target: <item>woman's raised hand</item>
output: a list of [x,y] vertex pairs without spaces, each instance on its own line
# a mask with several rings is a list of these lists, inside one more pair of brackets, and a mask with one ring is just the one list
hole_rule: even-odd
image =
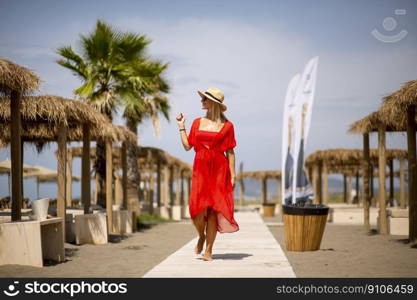
[[178,126],[181,128],[184,128],[185,124],[184,126],[185,121],[185,117],[181,112],[176,118]]

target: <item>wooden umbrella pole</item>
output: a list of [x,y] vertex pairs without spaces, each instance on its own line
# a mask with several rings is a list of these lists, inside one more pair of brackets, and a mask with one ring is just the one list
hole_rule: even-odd
[[175,182],[175,205],[180,205],[180,189],[181,191],[180,184],[180,171],[179,166],[175,166],[174,172],[175,176],[174,178]]
[[325,162],[323,162],[322,170],[323,172],[323,193],[322,197],[323,201],[323,204],[327,205],[329,201],[328,202],[329,197],[328,180],[328,170],[327,163]]
[[321,204],[323,203],[323,197],[322,180],[322,164],[320,161],[318,168],[318,193],[319,197],[318,199],[318,203]]
[[352,204],[352,176],[348,175],[347,178],[347,202],[348,204]]
[[127,147],[126,142],[123,142],[122,145],[122,156],[121,154],[122,160],[122,179],[123,199],[123,207],[124,209],[128,209],[128,205],[127,186],[127,180],[128,182],[127,173]]
[[364,196],[363,200],[364,214],[364,232],[371,232],[370,221],[370,203],[371,199],[370,190],[370,181],[369,172],[371,167],[370,166],[369,140],[369,133],[363,133],[363,148],[364,146],[363,155],[363,182],[364,186],[363,188]]
[[66,207],[66,152],[67,132],[67,128],[64,124],[59,126],[58,143],[58,156],[57,154],[58,161],[57,165],[58,165],[57,171],[58,183],[57,208],[57,216],[63,219],[63,237],[65,241],[65,229]]
[[404,158],[401,158],[400,161],[400,198],[400,207],[403,209],[407,208],[406,207],[405,198],[404,181]]
[[383,124],[380,124],[378,130],[378,158],[379,180],[379,230],[380,234],[388,234],[387,218],[386,205],[386,199],[385,178],[386,156],[386,145],[385,128]]
[[312,171],[312,177],[313,193],[314,197],[313,198],[313,202],[314,204],[318,204],[319,199],[318,190],[318,165],[317,167],[318,162],[317,161],[313,164]]
[[389,162],[389,184],[390,182],[389,189],[390,187],[389,194],[389,202],[391,207],[394,206],[394,176],[393,163],[393,159],[390,159]]
[[358,206],[359,206],[360,203],[359,198],[359,172],[357,172],[356,175],[355,189],[356,191],[356,198]]
[[343,174],[343,189],[344,203],[347,203],[347,183],[346,174]]
[[412,244],[417,244],[417,168],[416,145],[416,130],[417,128],[415,120],[415,105],[410,105],[407,109],[407,130],[408,158],[409,180],[408,187],[409,185],[409,239]]
[[[90,143],[91,139],[90,132],[90,124],[83,124],[83,133],[82,164],[82,168],[81,191],[81,198],[84,208],[84,214],[90,214],[91,198],[91,188],[90,165]],[[98,186],[96,185],[96,191]]]
[[161,180],[161,162],[159,156],[157,159],[157,175],[157,204],[158,208],[161,207],[161,187],[162,189]]
[[11,138],[10,144],[11,160],[12,189],[11,200],[12,198],[12,204],[11,221],[17,221],[21,220],[22,192],[22,176],[21,167],[22,163],[21,150],[21,114],[20,110],[21,106],[21,96],[19,92],[13,91],[11,94],[10,104],[11,118],[10,134]]
[[263,204],[266,204],[267,202],[267,180],[265,176],[261,179],[262,185],[262,198]]
[[39,189],[39,177],[36,178],[37,186],[37,199],[40,199],[39,194],[40,196]]
[[66,192],[67,193],[66,198],[66,202],[67,207],[71,207],[72,205],[72,152],[67,150],[67,166],[66,179],[67,183]]
[[105,183],[106,189],[105,187],[106,193],[106,207],[108,226],[108,233],[111,233],[113,230],[113,210],[112,206],[113,206],[112,183],[112,168],[113,170],[112,161],[112,143],[110,140],[106,139],[105,146],[106,168],[106,178]]

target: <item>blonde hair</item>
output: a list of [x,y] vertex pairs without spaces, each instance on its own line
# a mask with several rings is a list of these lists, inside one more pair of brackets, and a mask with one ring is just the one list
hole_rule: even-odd
[[[210,100],[211,104],[210,109],[213,118],[217,124],[223,123],[222,122],[222,121],[226,122],[228,120],[226,116],[225,116],[223,112],[220,104]],[[209,111],[209,110],[207,110],[206,117],[208,117]]]

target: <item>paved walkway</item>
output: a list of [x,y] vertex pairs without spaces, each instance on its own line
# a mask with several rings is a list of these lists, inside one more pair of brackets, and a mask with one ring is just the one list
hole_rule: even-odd
[[175,252],[148,272],[142,277],[186,277],[190,278],[199,277],[271,277],[275,278],[282,277],[296,277],[291,265],[281,248],[257,212],[236,212],[235,218],[241,228],[238,232],[230,233],[217,233],[212,255],[213,261],[206,261],[202,260],[201,255],[194,254],[194,248],[197,242],[197,237]]

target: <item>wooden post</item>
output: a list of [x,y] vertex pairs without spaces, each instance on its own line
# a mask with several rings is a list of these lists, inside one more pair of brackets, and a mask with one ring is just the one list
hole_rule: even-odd
[[62,222],[63,229],[63,237],[65,241],[65,231],[66,209],[66,150],[67,127],[61,124],[58,130],[59,134],[58,135],[58,144],[57,167],[57,175],[58,179],[57,194],[57,216],[63,219],[63,224]]
[[379,180],[379,230],[380,234],[388,234],[387,218],[386,205],[385,172],[386,162],[386,149],[385,126],[382,124],[380,124],[378,130],[378,158]]
[[157,193],[157,206],[160,207],[161,205],[161,191],[161,162],[159,156],[157,159]]
[[154,173],[153,162],[150,162],[151,166],[149,169],[149,192],[148,196],[149,202],[149,212],[150,214],[154,214],[153,204],[155,185],[155,180]]
[[320,162],[318,166],[318,194],[319,196],[318,203],[321,204],[323,203],[323,197],[322,176],[322,162]]
[[278,194],[278,202],[281,206],[282,204],[282,184],[281,182],[282,178],[278,178],[277,180]]
[[318,204],[319,202],[319,181],[318,182],[319,173],[318,162],[314,163],[312,173],[314,197],[313,202],[314,204]]
[[72,153],[71,149],[67,149],[67,161],[66,180],[67,185],[66,188],[66,205],[67,207],[71,207],[72,205],[72,162],[73,158],[72,157]]
[[390,187],[389,194],[389,199],[390,207],[393,207],[394,205],[394,174],[393,159],[390,159],[388,163],[389,165],[389,189]]
[[347,195],[347,181],[346,174],[343,174],[343,197],[344,203],[347,203],[348,202]]
[[[24,142],[22,138],[21,139],[21,152],[20,150],[21,158],[20,173],[22,174],[21,179],[21,198],[21,208],[23,207],[24,197],[24,188],[23,173],[24,155]],[[26,208],[25,206],[24,208]]]
[[363,133],[363,148],[364,146],[363,155],[363,182],[364,198],[363,202],[364,212],[364,232],[371,232],[370,221],[370,203],[371,199],[369,174],[371,170],[370,162],[369,139],[369,133]]
[[409,239],[412,244],[417,244],[417,168],[416,145],[416,130],[417,128],[415,120],[416,106],[411,104],[407,109],[407,135],[408,155],[409,183],[408,181],[409,191]]
[[348,204],[352,204],[352,176],[348,175],[347,178],[347,202]]
[[180,191],[181,189],[180,184],[179,167],[178,165],[175,165],[174,172],[175,187],[175,205],[179,205],[180,203]]
[[122,176],[118,176],[120,175],[117,173],[115,174],[114,183],[114,201],[115,205],[119,205],[120,209],[124,208],[123,207],[123,193],[122,180]]
[[356,181],[355,183],[356,197],[356,201],[358,202],[356,202],[358,205],[359,207],[359,201],[360,203],[359,198],[360,193],[359,190],[359,172],[356,172],[356,179],[355,177]]
[[21,148],[21,111],[20,113],[21,105],[21,97],[20,92],[12,91],[10,100],[11,122],[10,131],[11,142],[10,140],[11,163],[12,187],[12,193],[11,197],[12,201],[11,221],[17,221],[21,220],[22,194],[22,177],[23,175],[21,169],[22,165]]
[[179,177],[180,183],[180,205],[183,206],[184,206],[184,187],[185,189],[184,184],[184,171],[186,170],[182,169],[180,172],[180,179]]
[[106,139],[105,144],[106,169],[106,178],[105,182],[106,188],[106,205],[107,219],[108,233],[112,232],[113,230],[112,214],[113,210],[112,205],[113,205],[112,184],[112,168],[113,170],[112,161],[112,142],[108,139]]
[[36,191],[37,189],[37,199],[40,199],[39,184],[40,186],[39,177],[36,177],[36,182],[37,186]]
[[169,167],[165,165],[163,168],[163,174],[162,193],[162,203],[164,207],[168,206],[170,200],[169,191]]
[[370,167],[370,189],[371,201],[371,205],[372,207],[376,207],[376,200],[374,196],[375,193],[374,188],[374,167],[371,162]]
[[174,175],[175,177],[174,169],[175,167],[172,163],[169,169],[169,205],[171,206],[175,205],[175,199],[176,197],[174,191]]
[[[84,214],[90,214],[91,198],[91,189],[90,166],[90,143],[91,139],[90,132],[90,124],[83,124],[83,140],[82,157],[81,192],[81,200],[83,204],[84,208]],[[97,175],[96,178],[96,183],[95,194],[97,195],[98,182],[97,181]]]
[[123,199],[122,206],[124,209],[128,209],[128,201],[127,190],[128,186],[127,167],[127,147],[126,142],[123,142],[122,145],[121,152],[122,172],[122,181]]
[[265,176],[263,176],[261,180],[262,184],[262,198],[263,204],[266,204],[267,202],[267,177]]
[[404,158],[400,158],[400,207],[403,209],[407,208],[406,207],[405,198],[404,177]]
[[323,191],[322,200],[323,204],[327,205],[329,201],[328,202],[329,198],[328,181],[328,167],[326,162],[323,162],[322,168],[323,178]]

